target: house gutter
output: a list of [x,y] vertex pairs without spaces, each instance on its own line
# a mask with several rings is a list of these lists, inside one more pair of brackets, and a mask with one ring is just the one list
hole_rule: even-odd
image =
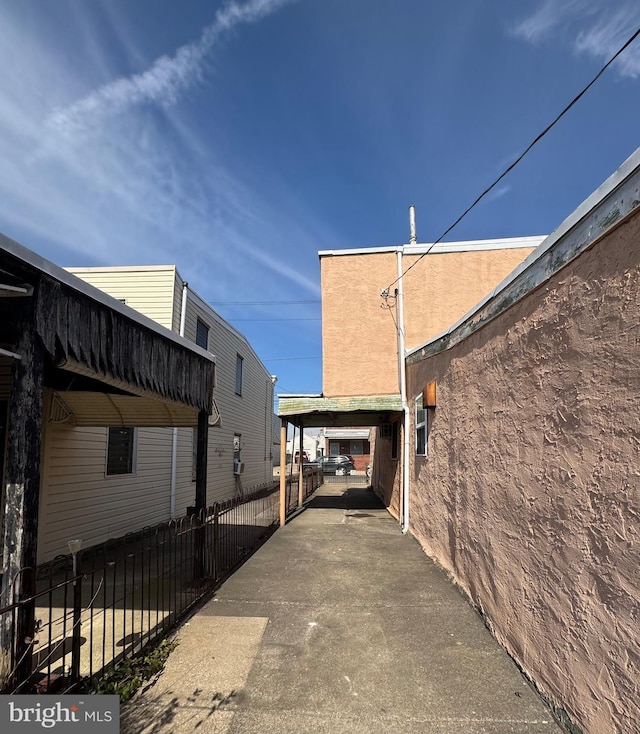
[[[177,476],[177,450],[178,428],[173,427],[172,432],[171,470],[170,493],[170,516],[173,520],[176,515],[176,498]],[[183,283],[180,324],[179,329],[179,336],[184,337],[186,318],[186,310],[188,295],[188,281]]]
[[405,338],[403,296],[403,248],[397,248],[397,264],[398,280],[397,299],[398,339],[398,363],[400,392],[403,415],[403,446],[401,478],[402,485],[401,520],[401,528],[403,535],[409,531],[409,440],[410,418],[406,392],[405,351]]

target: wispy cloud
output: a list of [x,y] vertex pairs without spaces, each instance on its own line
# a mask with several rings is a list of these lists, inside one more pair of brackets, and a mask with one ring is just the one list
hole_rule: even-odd
[[489,201],[496,200],[508,194],[511,189],[511,185],[506,185],[499,186],[494,189],[488,194],[487,199]]
[[[243,299],[259,291],[266,297],[281,293],[284,287],[318,296],[316,241],[333,241],[338,236],[323,223],[297,210],[296,194],[271,171],[268,190],[255,184],[263,178],[244,155],[234,155],[230,136],[226,133],[225,164],[220,160],[211,126],[204,129],[183,105],[168,105],[205,73],[208,52],[216,40],[242,23],[256,22],[291,0],[254,0],[226,4],[196,42],[152,63],[144,73],[115,80],[48,116],[47,110],[78,87],[76,76],[50,36],[38,37],[8,15],[0,26],[0,63],[7,63],[24,48],[34,51],[21,56],[21,78],[31,82],[23,85],[8,78],[0,86],[0,158],[3,162],[3,176],[0,180],[0,228],[64,265],[175,263],[204,297]],[[82,82],[93,75],[103,78],[106,66],[93,56]],[[293,242],[307,257],[293,259],[290,252]]]
[[[640,10],[635,3],[633,7],[629,7],[619,10],[602,18],[601,22],[579,33],[575,42],[576,50],[604,60],[611,58],[622,45],[640,25]],[[626,49],[616,62],[618,70],[623,76],[634,78],[640,77],[640,43],[637,39],[635,44]]]
[[252,0],[242,3],[233,0],[222,7],[217,13],[213,22],[204,29],[197,41],[182,46],[172,56],[164,55],[158,58],[144,72],[116,79],[94,90],[69,106],[55,110],[47,118],[45,126],[49,133],[69,139],[75,139],[91,128],[95,122],[121,113],[131,107],[145,102],[166,105],[175,103],[181,93],[200,80],[206,57],[220,38],[238,25],[253,23],[276,11],[293,0]]
[[[569,40],[570,46],[576,53],[588,55],[601,61],[607,61],[622,45],[640,25],[640,7],[636,0],[566,0],[562,3],[555,0],[544,0],[532,14],[511,27],[512,34],[534,44]],[[616,62],[616,68],[622,76],[636,78],[640,76],[640,42],[637,41],[624,52]]]
[[511,30],[514,35],[521,37],[532,43],[537,43],[548,39],[553,32],[575,16],[588,10],[589,0],[566,0],[562,2],[555,0],[545,0],[535,12],[515,25]]

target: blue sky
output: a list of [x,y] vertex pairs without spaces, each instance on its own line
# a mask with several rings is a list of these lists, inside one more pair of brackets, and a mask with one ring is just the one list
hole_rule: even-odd
[[[416,204],[419,241],[433,241],[595,74],[605,61],[640,24],[638,0],[372,0],[183,0],[2,0],[0,16],[0,230],[60,265],[176,264],[185,279],[248,337],[269,370],[279,376],[279,392],[320,392],[322,385],[318,250],[402,244],[408,238],[407,207]],[[640,110],[640,39],[619,60],[509,177],[459,225],[447,240],[536,235],[550,232],[638,147]]]

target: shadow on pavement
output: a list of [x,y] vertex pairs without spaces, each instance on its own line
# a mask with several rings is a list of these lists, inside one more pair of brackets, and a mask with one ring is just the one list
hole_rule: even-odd
[[380,500],[370,488],[348,488],[340,494],[322,494],[322,489],[318,490],[319,493],[307,504],[307,509],[338,509],[347,511],[352,510],[385,510],[384,506]]

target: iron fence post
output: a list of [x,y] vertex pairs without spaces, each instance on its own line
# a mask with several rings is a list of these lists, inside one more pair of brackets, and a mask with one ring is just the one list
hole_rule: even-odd
[[36,590],[35,575],[35,568],[26,568],[22,572],[17,580],[20,590],[17,596],[20,601],[16,616],[16,631],[15,654],[16,661],[15,672],[15,679],[19,689],[24,684],[29,684],[33,670],[33,650],[35,634],[35,602],[34,598]]
[[72,637],[71,670],[71,678],[73,682],[78,682],[80,678],[81,633],[81,599],[82,595],[81,580],[76,576],[73,582],[73,620]]
[[213,530],[213,569],[214,583],[217,583],[219,579],[219,570],[220,566],[219,561],[219,507],[218,503],[214,503]]

